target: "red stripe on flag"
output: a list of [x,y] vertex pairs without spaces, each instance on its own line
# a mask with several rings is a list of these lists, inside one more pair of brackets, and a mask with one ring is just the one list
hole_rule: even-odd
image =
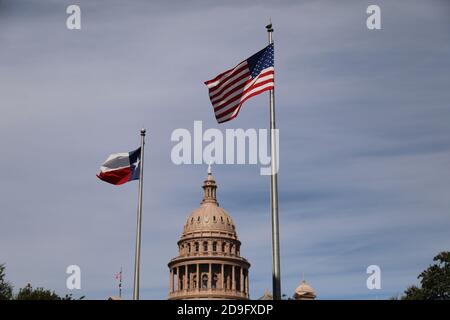
[[[237,116],[243,103],[250,98],[259,94],[265,91],[268,91],[274,89],[274,86],[271,86],[264,88],[251,94],[242,100],[237,106],[226,111],[221,114],[215,116],[218,122],[219,123],[223,123],[233,119]],[[226,119],[218,120],[229,114],[231,114],[230,117],[224,118]],[[234,115],[233,112],[237,110],[237,111]]]
[[[226,99],[237,93],[239,93],[239,95],[242,95],[244,90],[245,90],[245,87],[252,82],[252,79],[249,79],[249,80],[234,88],[225,94],[224,96],[219,99],[212,101],[211,99],[211,102],[214,108],[216,108],[221,104],[225,103],[225,102],[230,100]],[[232,99],[233,97],[229,98]]]
[[242,76],[238,78],[234,81],[225,87],[217,93],[210,97],[211,102],[213,105],[229,96],[231,92],[235,92],[240,88],[244,87],[248,85],[253,81],[253,82],[258,80],[258,79],[269,75],[274,74],[274,70],[269,70],[262,73],[260,74],[255,78],[254,79],[250,77],[250,74],[246,75],[249,77],[248,79],[249,80],[244,83],[242,83],[237,86],[228,92],[222,95],[222,93],[232,86],[245,78],[245,76]]
[[120,185],[125,183],[128,182],[131,177],[132,171],[130,167],[126,167],[128,168],[123,168],[121,169],[103,172],[101,172],[96,176],[100,179],[106,182],[116,185]]
[[[269,83],[273,83],[273,79],[269,79],[259,82],[255,82],[254,84],[243,91],[242,94],[236,96],[232,98],[227,101],[222,105],[215,107],[214,110],[215,112],[219,111],[224,108],[231,104],[231,103],[236,101],[240,99],[246,94],[252,90],[259,87]],[[247,98],[244,98],[244,102],[246,99]]]
[[[238,77],[226,85],[214,94],[209,96],[211,101],[216,100],[216,98],[220,97],[221,94],[229,88],[242,80],[246,78],[250,79],[249,80],[253,79],[250,77],[250,72],[246,72],[246,73]],[[214,90],[209,90],[210,94]]]
[[[236,68],[242,69],[241,68],[243,67],[241,66],[245,61],[245,67],[247,64],[245,60],[234,67],[220,74],[213,79],[204,82],[207,86],[214,82],[218,81],[219,80],[223,77],[226,77],[230,75],[228,74],[235,73],[236,73]],[[221,82],[225,81],[224,80],[223,78]],[[215,87],[218,85],[214,86]]]
[[209,92],[210,98],[216,97],[226,90],[228,88],[240,80],[245,78],[246,77],[250,77],[250,72],[247,67],[248,66],[244,66],[243,70],[238,71],[240,72],[234,73],[232,74],[228,77],[222,82],[221,82],[212,88],[209,88]]

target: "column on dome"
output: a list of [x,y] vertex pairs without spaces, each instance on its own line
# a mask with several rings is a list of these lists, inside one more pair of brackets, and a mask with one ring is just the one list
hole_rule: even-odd
[[198,292],[200,289],[201,284],[200,283],[200,267],[199,263],[197,263],[196,268],[196,288]]
[[218,285],[218,273],[217,268],[218,268],[217,264],[212,264],[212,284],[211,288],[213,289],[217,289]]
[[240,292],[242,293],[244,292],[243,283],[243,268],[242,266],[238,269],[240,269]]
[[246,290],[245,291],[247,296],[248,296],[249,290],[249,283],[248,274],[248,270],[246,270],[245,275],[246,273],[245,280],[246,280],[245,283]]
[[192,290],[193,286],[193,276],[192,267],[195,265],[190,264],[188,268],[188,283],[187,290],[190,291]]
[[207,288],[210,289],[212,288],[212,265],[210,262],[208,265],[209,270],[208,268],[208,284]]
[[224,269],[224,265],[222,262],[221,267],[221,289],[225,289],[225,278]]
[[188,266],[187,263],[184,267],[183,286],[183,290],[187,290],[188,270]]
[[173,291],[173,270],[171,267],[170,272],[169,287],[169,293],[172,293]]
[[181,291],[183,287],[183,282],[182,267],[180,266],[178,267],[179,281],[179,289],[177,290]]
[[180,287],[179,286],[179,267],[176,267],[176,291],[179,291]]
[[235,271],[235,267],[234,265],[230,266],[232,267],[232,290],[236,290],[236,284]]
[[195,265],[191,264],[190,263],[188,270],[188,279],[189,283],[188,286],[188,290],[192,290],[193,288],[193,276],[194,272],[193,271],[195,267]]

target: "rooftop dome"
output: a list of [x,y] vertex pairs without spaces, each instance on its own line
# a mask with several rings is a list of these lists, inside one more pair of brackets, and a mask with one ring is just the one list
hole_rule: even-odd
[[296,296],[301,297],[308,297],[315,298],[316,296],[314,289],[304,280],[303,280],[300,285],[296,288],[295,293]]
[[207,176],[203,184],[204,194],[200,206],[189,215],[183,229],[181,237],[178,241],[178,256],[170,260],[168,266],[170,270],[169,281],[169,300],[202,299],[249,299],[249,273],[250,263],[240,255],[240,249],[241,243],[237,237],[234,222],[228,213],[219,206],[216,197],[217,185],[209,167]]
[[193,211],[189,216],[184,226],[182,237],[183,238],[197,234],[206,232],[211,233],[217,233],[234,238],[237,238],[234,221],[231,217],[223,208],[219,207],[216,197],[216,192],[217,186],[209,166],[207,177],[203,183],[204,195],[200,207]]

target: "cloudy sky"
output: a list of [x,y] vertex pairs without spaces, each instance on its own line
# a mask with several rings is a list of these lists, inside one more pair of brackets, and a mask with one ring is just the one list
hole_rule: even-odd
[[[206,165],[174,165],[171,160],[171,133],[179,127],[193,131],[194,120],[203,120],[203,128],[266,128],[268,123],[267,94],[248,100],[237,119],[221,126],[216,123],[203,82],[266,46],[267,40],[265,26],[271,17],[275,27],[277,123],[280,130],[280,167],[279,178],[282,292],[291,295],[304,274],[321,299],[383,299],[403,292],[439,251],[450,249],[450,4],[446,1],[330,1],[125,1],[76,1],[82,12],[81,30],[66,29],[66,8],[72,1],[0,0],[0,263],[7,263],[7,278],[17,289],[29,283],[67,293],[65,267],[75,264],[82,268],[82,289],[72,294],[98,300],[118,293],[114,273],[124,268],[124,297],[131,298],[133,270],[137,182],[117,187],[101,182],[94,176],[109,153],[131,151],[139,145],[139,129],[144,125],[148,130],[145,173],[141,279],[142,299],[166,299],[168,287],[168,261],[177,254],[177,243],[187,216],[200,204]],[[218,186],[219,203],[233,216],[242,245],[242,254],[251,262],[250,276],[251,298],[258,298],[271,284],[271,258],[269,177],[259,175],[259,165],[217,165],[213,168]],[[373,264],[381,266],[382,290],[366,289],[366,267]],[[381,8],[382,30],[366,29],[367,5],[378,4]]]

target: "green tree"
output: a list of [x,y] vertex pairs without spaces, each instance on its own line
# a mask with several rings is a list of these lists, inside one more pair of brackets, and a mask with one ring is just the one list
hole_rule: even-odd
[[415,285],[412,285],[407,288],[404,293],[404,296],[401,297],[402,300],[425,300],[425,297],[423,293],[422,289]]
[[24,288],[21,288],[15,298],[17,300],[81,300],[85,298],[83,296],[77,299],[73,298],[72,294],[66,294],[65,296],[61,296],[57,295],[54,291],[48,290],[41,287],[34,289],[31,284],[27,284]]
[[12,285],[8,282],[6,280],[5,270],[6,268],[4,264],[0,264],[0,300],[8,300],[12,299]]
[[450,252],[442,252],[434,257],[435,264],[431,265],[417,277],[420,279],[421,285],[417,286],[414,285],[407,288],[401,298],[403,300],[450,300]]
[[39,287],[35,289],[32,288],[31,284],[27,284],[25,287],[20,289],[19,292],[16,297],[16,300],[61,300],[61,298],[53,291],[47,290],[41,287]]

